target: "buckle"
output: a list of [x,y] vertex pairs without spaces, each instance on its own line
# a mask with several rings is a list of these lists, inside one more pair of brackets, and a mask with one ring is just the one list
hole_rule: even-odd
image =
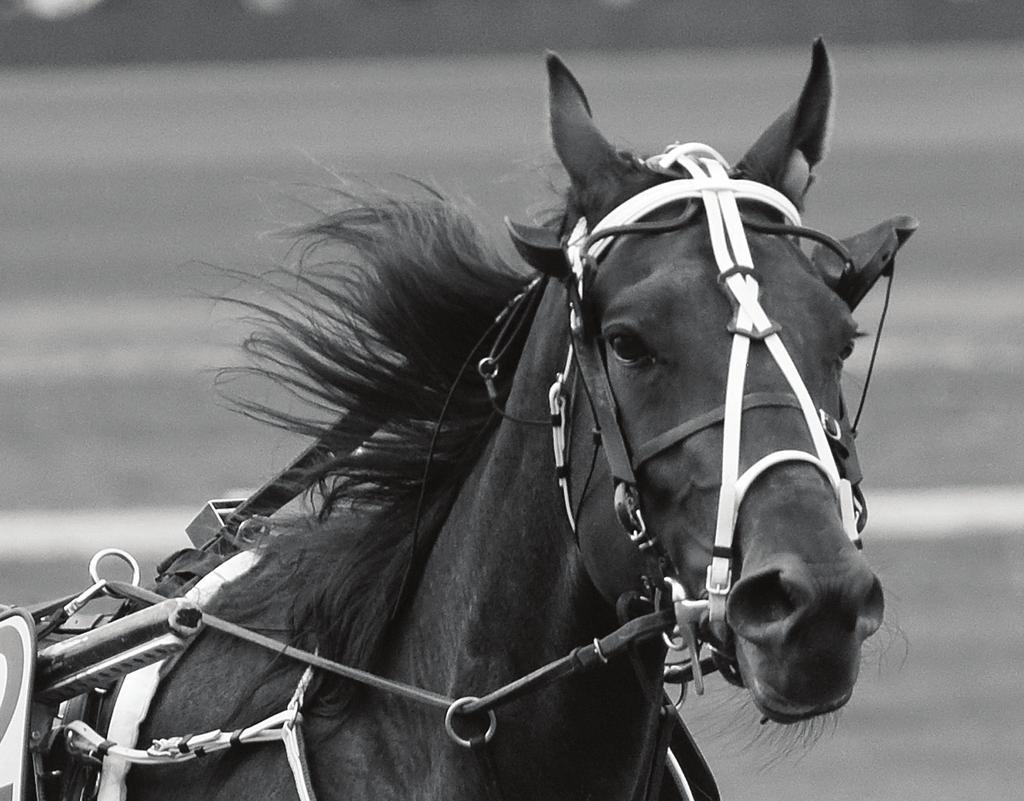
[[819,419],[826,434],[831,440],[840,441],[842,438],[842,433],[840,425],[838,421],[823,409],[819,409]]
[[724,577],[716,575],[715,564],[714,559],[712,563],[707,569],[706,580],[706,588],[709,594],[722,597],[727,596],[731,589],[732,573],[731,565],[727,565]]
[[623,482],[616,484],[614,495],[614,506],[619,521],[626,532],[631,542],[642,551],[653,546],[653,541],[648,535],[646,525],[640,507],[635,488]]

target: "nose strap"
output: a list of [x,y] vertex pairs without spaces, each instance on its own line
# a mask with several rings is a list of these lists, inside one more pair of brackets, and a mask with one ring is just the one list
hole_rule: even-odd
[[[636,449],[633,456],[633,470],[639,470],[640,466],[664,451],[684,441],[695,434],[723,422],[725,415],[725,405],[716,408],[684,422],[653,438]],[[759,392],[744,395],[741,408],[745,411],[755,408],[774,407],[788,407],[800,410],[801,406],[792,394]]]
[[770,468],[783,463],[792,462],[805,462],[814,465],[830,482],[837,495],[839,491],[839,485],[824,463],[817,457],[805,451],[791,449],[772,452],[758,460],[739,477],[736,482],[736,505],[739,506],[753,482]]

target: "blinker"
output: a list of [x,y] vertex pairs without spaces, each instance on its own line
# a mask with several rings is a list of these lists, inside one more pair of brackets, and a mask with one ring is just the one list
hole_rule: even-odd
[[900,214],[860,234],[840,240],[850,255],[852,268],[845,265],[832,249],[818,244],[811,255],[812,261],[824,280],[846,303],[851,310],[857,307],[881,276],[891,274],[896,253],[917,229],[919,224],[915,218]]
[[524,261],[535,269],[558,280],[565,280],[571,273],[571,268],[564,252],[561,239],[558,233],[553,229],[516,223],[506,216],[504,221],[515,248]]

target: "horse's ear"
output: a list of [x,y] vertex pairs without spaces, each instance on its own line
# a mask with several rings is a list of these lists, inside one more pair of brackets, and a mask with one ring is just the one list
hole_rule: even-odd
[[558,280],[563,280],[570,274],[571,270],[563,249],[558,233],[552,229],[519,224],[506,217],[504,222],[516,249],[525,262],[535,269]]
[[891,274],[896,253],[917,229],[919,224],[915,218],[901,214],[860,234],[841,240],[850,255],[850,266],[845,265],[832,249],[821,245],[816,246],[811,257],[816,269],[826,282],[846,303],[851,310],[855,309],[881,276]]
[[556,54],[549,51],[546,58],[549,83],[549,115],[552,141],[556,152],[569,177],[578,197],[592,197],[601,192],[603,187],[611,186],[609,179],[614,179],[621,170],[621,160],[616,151],[595,126],[587,99],[578,81]]
[[818,38],[814,42],[811,68],[798,101],[768,127],[737,165],[737,170],[747,177],[774,187],[787,196],[799,208],[813,179],[811,171],[824,157],[827,151],[833,109],[833,82],[830,61],[822,39]]

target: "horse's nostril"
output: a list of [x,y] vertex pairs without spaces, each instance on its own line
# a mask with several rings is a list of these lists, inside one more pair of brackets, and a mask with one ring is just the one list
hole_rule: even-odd
[[881,625],[884,612],[884,595],[878,578],[864,565],[856,564],[816,579],[806,565],[794,559],[784,559],[742,577],[733,588],[727,607],[727,619],[734,632],[743,639],[763,645],[770,643],[779,644],[799,629],[820,631],[823,626],[854,634],[861,640],[871,636]]
[[781,569],[770,569],[743,578],[734,587],[728,606],[728,620],[734,631],[743,638],[756,642],[779,634],[778,628],[797,616],[808,603],[811,594],[810,589],[788,576]]
[[878,577],[874,577],[865,596],[858,623],[860,635],[865,639],[873,634],[881,625],[884,614],[884,594]]

